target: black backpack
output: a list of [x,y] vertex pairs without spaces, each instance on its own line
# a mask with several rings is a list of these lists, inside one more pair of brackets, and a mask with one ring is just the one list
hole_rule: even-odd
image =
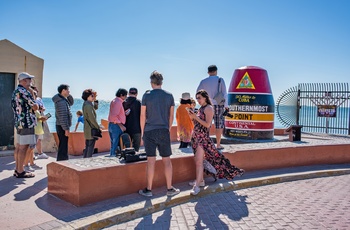
[[148,159],[146,153],[136,154],[135,150],[132,146],[132,142],[129,134],[128,133],[124,133],[120,135],[120,159],[124,159],[126,163],[140,161]]

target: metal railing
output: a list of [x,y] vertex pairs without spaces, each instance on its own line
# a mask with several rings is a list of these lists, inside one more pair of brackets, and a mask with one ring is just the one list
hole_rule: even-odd
[[288,127],[292,125],[303,125],[303,132],[316,132],[321,133],[344,134],[350,135],[350,93],[348,83],[303,83],[289,89],[282,93],[276,103],[276,109],[277,117],[283,126]]

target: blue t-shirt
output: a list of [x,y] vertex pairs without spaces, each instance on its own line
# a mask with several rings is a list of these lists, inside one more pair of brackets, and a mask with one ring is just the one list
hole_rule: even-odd
[[145,127],[144,131],[148,131],[156,129],[169,129],[170,108],[175,105],[173,95],[165,90],[159,89],[153,89],[143,95],[142,102],[142,106],[146,106],[146,118]]
[[84,123],[84,116],[82,115],[83,116],[78,117],[78,122],[77,120],[78,124],[80,121],[83,125]]

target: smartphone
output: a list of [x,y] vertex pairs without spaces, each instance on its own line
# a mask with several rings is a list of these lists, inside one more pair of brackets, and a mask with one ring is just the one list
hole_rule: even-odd
[[188,112],[193,113],[193,110],[191,108],[187,107],[185,108]]
[[49,118],[51,117],[51,114],[49,113],[45,115],[48,119]]

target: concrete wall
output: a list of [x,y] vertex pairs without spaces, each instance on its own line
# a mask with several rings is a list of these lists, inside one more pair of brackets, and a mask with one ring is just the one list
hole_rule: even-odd
[[[44,60],[32,54],[20,47],[6,39],[0,41],[0,72],[7,73],[12,73],[16,74],[15,88],[18,84],[17,76],[21,72],[27,72],[35,76],[33,83],[38,88],[39,92],[38,96],[42,97],[43,70],[44,66]],[[56,151],[57,147],[53,136],[48,129],[48,127],[45,127],[45,135],[43,143],[43,152],[51,152]]]
[[[35,85],[39,90],[39,95],[41,98],[42,94],[43,71],[44,65],[44,60],[32,54],[8,40],[0,40],[0,72],[11,73],[15,73],[17,74],[21,72],[27,72],[35,76]],[[16,85],[19,83],[16,81]]]

